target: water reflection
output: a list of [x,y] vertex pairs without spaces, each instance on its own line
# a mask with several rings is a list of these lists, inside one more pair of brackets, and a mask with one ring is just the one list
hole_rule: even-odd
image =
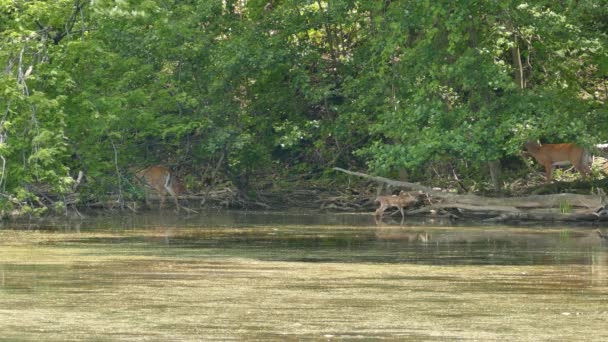
[[[86,220],[37,222],[4,224],[4,229],[35,229],[82,234],[65,244],[79,243],[86,244],[140,247],[142,253],[149,254],[150,248],[163,246],[175,248],[177,253],[192,254],[193,250],[221,250],[221,252],[263,260],[323,262],[368,262],[446,265],[606,265],[608,241],[602,238],[595,228],[551,227],[527,227],[454,225],[449,221],[435,222],[408,220],[402,225],[375,225],[371,215],[355,215],[249,212],[208,212],[200,215],[180,216],[165,213],[140,215],[118,215],[110,217],[92,217]],[[107,232],[102,236],[94,235],[97,232]]]
[[325,215],[294,213],[211,212],[200,215],[176,216],[170,214],[102,217],[91,217],[82,221],[51,221],[3,223],[0,229],[0,330],[6,340],[85,340],[92,335],[102,340],[224,340],[228,339],[289,340],[320,340],[328,336],[379,339],[448,340],[553,340],[558,329],[563,340],[594,340],[582,337],[607,337],[596,325],[606,317],[605,299],[608,282],[608,245],[593,228],[557,227],[517,227],[406,220],[403,225],[375,225],[372,215]]

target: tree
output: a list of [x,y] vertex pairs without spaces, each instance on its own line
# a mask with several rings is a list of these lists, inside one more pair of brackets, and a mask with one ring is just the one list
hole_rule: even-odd
[[6,203],[46,205],[63,201],[61,197],[72,191],[73,176],[80,170],[87,172],[87,185],[78,189],[86,199],[129,193],[128,169],[162,163],[192,175],[189,183],[196,185],[209,178],[225,179],[247,194],[258,178],[296,173],[320,178],[332,166],[361,168],[366,164],[374,173],[387,174],[407,170],[411,179],[430,179],[429,170],[444,168],[470,184],[486,178],[488,164],[495,172],[499,163],[512,161],[528,138],[550,142],[573,141],[586,146],[605,140],[608,123],[605,107],[608,60],[605,46],[607,10],[596,1],[535,1],[530,3],[483,1],[408,2],[341,0],[156,1],[72,0],[48,1],[0,0],[0,44],[1,85],[0,160],[3,170],[0,182]]
[[[596,101],[582,95],[583,74],[607,56],[601,40],[577,24],[577,17],[569,12],[573,5],[521,5],[515,2],[440,2],[431,3],[417,2],[391,3],[381,15],[373,16],[378,22],[374,38],[366,42],[377,58],[371,60],[366,53],[360,62],[368,70],[380,70],[380,77],[362,77],[377,80],[379,85],[369,86],[369,81],[363,84],[368,88],[384,90],[383,99],[378,105],[379,119],[369,130],[377,137],[368,147],[361,150],[362,154],[369,157],[369,166],[378,172],[385,172],[402,167],[414,170],[429,162],[448,159],[466,161],[469,169],[517,153],[523,141],[535,138],[576,141],[586,145],[602,137],[593,128],[604,111]],[[360,88],[361,96],[352,101],[370,101]],[[603,77],[595,74],[596,83]]]
[[0,182],[5,205],[18,205],[27,208],[49,202],[37,196],[33,196],[34,190],[38,185],[50,186],[50,191],[61,194],[68,192],[73,181],[69,176],[66,161],[69,157],[69,151],[66,144],[64,104],[67,98],[57,92],[53,93],[46,91],[50,88],[61,89],[70,85],[65,73],[50,66],[53,53],[63,39],[73,34],[74,25],[80,21],[82,10],[88,1],[63,1],[52,2],[2,1],[0,5],[1,38],[0,63],[3,67],[3,71],[0,75],[0,82],[3,96],[0,102],[3,114],[0,124],[0,154],[2,161],[2,176]]

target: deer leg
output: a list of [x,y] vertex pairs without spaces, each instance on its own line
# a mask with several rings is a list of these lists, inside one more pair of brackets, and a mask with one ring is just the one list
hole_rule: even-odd
[[376,216],[374,216],[374,221],[376,225],[381,225],[382,223],[382,222],[381,218],[380,218]]
[[171,195],[174,201],[176,207],[176,211],[180,212],[179,211],[179,204],[176,193],[173,190],[171,182],[171,175],[169,174],[165,177],[165,181],[163,187],[166,192],[165,194],[168,193]]
[[584,178],[588,177],[590,173],[590,169],[588,168],[586,164],[585,164],[581,161],[582,162],[574,163],[573,164],[576,169],[582,176]]
[[173,190],[171,186],[166,186],[165,188],[167,192],[171,195],[174,201],[177,213],[178,212],[179,212],[180,207],[176,193]]
[[150,191],[147,189],[145,189],[144,198],[146,206],[149,210],[151,208],[150,203]]
[[546,181],[549,182],[551,181],[552,177],[553,165],[551,164],[547,165],[545,165],[546,175]]
[[164,203],[166,199],[166,193],[162,192],[159,191],[160,200],[159,209],[160,210],[162,210],[164,205]]
[[386,208],[387,207],[381,204],[381,206],[377,209],[375,213],[376,217],[380,217],[380,218],[382,217],[384,212]]
[[585,178],[587,174],[586,175],[586,170],[582,168],[582,166],[577,164],[573,164],[575,169],[576,169],[583,178]]
[[177,195],[173,196],[175,204],[176,210],[176,212],[179,212],[180,211],[180,207],[177,196],[175,196]]
[[404,210],[404,208],[400,206],[398,206],[398,208],[400,212],[402,217],[400,223],[402,225],[403,225],[405,217]]

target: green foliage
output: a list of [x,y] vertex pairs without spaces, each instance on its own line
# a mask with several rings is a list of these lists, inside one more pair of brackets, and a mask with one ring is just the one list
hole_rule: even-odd
[[71,179],[80,169],[87,173],[87,184],[81,190],[99,197],[116,192],[122,173],[130,167],[162,163],[193,173],[200,178],[218,168],[220,175],[245,189],[253,178],[286,169],[304,173],[317,172],[333,166],[360,168],[366,165],[375,173],[391,175],[406,169],[413,178],[433,180],[428,171],[446,166],[466,178],[487,181],[486,163],[518,156],[523,142],[531,138],[549,142],[574,141],[587,146],[608,139],[605,79],[608,71],[607,34],[608,10],[594,1],[535,2],[495,1],[365,1],[343,0],[301,2],[293,0],[269,1],[118,1],[108,0],[0,1],[0,111],[0,154],[6,161],[1,191],[16,195],[33,184],[47,184],[58,194],[71,191]]
[[[370,132],[376,137],[370,145],[359,150],[358,155],[368,158],[369,167],[381,173],[402,168],[416,170],[426,163],[446,158],[467,160],[474,166],[517,153],[523,141],[538,138],[551,142],[576,141],[587,145],[607,137],[598,128],[596,119],[606,113],[597,100],[585,98],[580,82],[587,82],[581,74],[591,66],[591,61],[605,58],[605,32],[592,38],[577,23],[577,17],[570,14],[570,8],[550,8],[543,5],[524,5],[484,1],[476,3],[441,2],[431,3],[412,2],[391,4],[393,11],[387,11],[382,19],[390,24],[378,25],[378,30],[369,42],[369,49],[379,52],[377,59],[370,59],[368,54],[362,56],[361,64],[368,64],[370,73],[380,73],[383,77],[363,76],[366,80],[355,93],[361,94],[352,101],[371,103],[377,108],[378,119],[370,125]],[[398,25],[392,16],[403,16],[404,12],[408,19]],[[523,74],[520,84],[516,83],[518,71]],[[383,102],[368,98],[370,94],[375,97],[383,97]],[[521,70],[516,63],[515,54],[523,64]],[[596,73],[594,83],[598,88],[600,79]],[[376,92],[365,92],[363,88],[380,90]],[[383,63],[381,68],[373,67]]]

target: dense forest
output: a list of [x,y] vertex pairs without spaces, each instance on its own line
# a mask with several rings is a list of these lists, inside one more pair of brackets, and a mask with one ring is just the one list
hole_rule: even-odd
[[63,210],[67,203],[89,203],[118,198],[119,203],[140,196],[131,180],[134,170],[156,164],[166,165],[177,172],[192,193],[230,187],[247,199],[262,187],[289,188],[301,182],[336,182],[349,176],[332,170],[336,167],[445,188],[457,181],[462,191],[505,190],[509,183],[539,169],[521,155],[525,141],[536,140],[548,143],[573,142],[586,147],[608,141],[608,49],[608,4],[606,0],[459,1],[265,0],[0,0],[0,204],[3,211]]

